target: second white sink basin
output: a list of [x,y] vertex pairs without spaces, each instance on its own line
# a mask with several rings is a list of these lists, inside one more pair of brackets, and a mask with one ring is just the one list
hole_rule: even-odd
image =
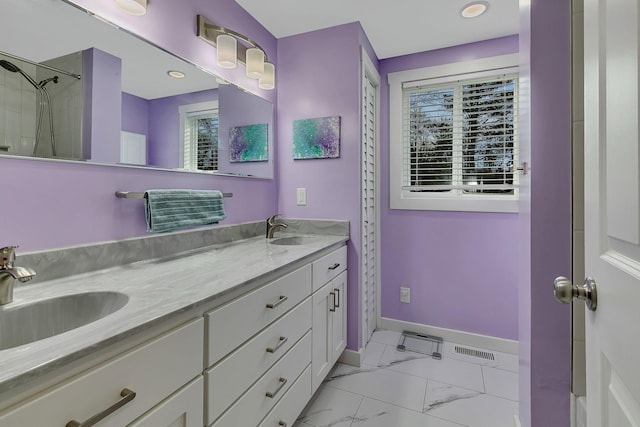
[[0,350],[16,347],[60,334],[85,325],[105,317],[124,307],[128,301],[128,296],[122,293],[114,292],[88,292],[69,295],[16,305],[12,303],[0,307]]

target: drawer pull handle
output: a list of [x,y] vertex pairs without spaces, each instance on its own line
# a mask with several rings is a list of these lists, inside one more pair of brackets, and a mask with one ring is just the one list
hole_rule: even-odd
[[330,294],[332,297],[332,308],[329,309],[330,312],[335,312],[336,310],[336,293],[332,291]]
[[340,263],[336,263],[331,266],[327,268],[330,270],[334,270],[337,269],[340,265]]
[[110,407],[103,411],[93,416],[85,421],[81,423],[74,420],[70,421],[66,424],[66,427],[89,427],[93,426],[122,407],[130,402],[136,397],[136,393],[134,391],[124,388],[120,394],[122,398]]
[[280,296],[277,302],[273,303],[270,303],[266,304],[266,308],[273,309],[275,308],[286,301],[287,301],[288,298],[285,296]]
[[288,424],[284,421],[279,421],[278,425],[283,427],[287,427]]
[[271,392],[266,392],[266,397],[273,398],[278,394],[287,382],[287,379],[283,377],[280,377],[278,381],[280,383],[279,384],[275,391]]
[[268,347],[266,350],[266,352],[270,353],[274,353],[278,350],[287,342],[288,338],[284,337],[285,336],[280,336],[278,344],[274,347]]
[[336,288],[334,288],[335,293],[336,291],[337,297],[337,303],[335,305],[336,308],[339,308],[340,306],[340,289]]

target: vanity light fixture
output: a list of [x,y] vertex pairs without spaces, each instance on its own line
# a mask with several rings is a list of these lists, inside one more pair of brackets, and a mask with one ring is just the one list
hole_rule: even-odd
[[185,73],[175,70],[171,70],[167,71],[167,75],[168,75],[173,78],[180,79],[186,78],[185,77]]
[[479,16],[485,13],[488,9],[490,3],[483,1],[475,1],[477,2],[470,3],[466,5],[461,9],[460,13],[463,18],[474,18]]
[[271,63],[266,62],[267,56],[263,49],[255,41],[244,35],[229,29],[214,24],[202,15],[197,15],[197,36],[217,48],[217,65],[223,68],[235,68],[238,62],[245,65],[245,73],[247,77],[259,80],[258,84],[260,88],[269,90],[275,88],[275,66]]
[[274,89],[275,85],[275,68],[274,64],[265,61],[264,66],[264,71],[263,76],[259,78],[258,82],[259,88],[269,90]]
[[122,9],[127,12],[133,15],[144,15],[146,12],[147,4],[147,0],[115,0],[117,5]]

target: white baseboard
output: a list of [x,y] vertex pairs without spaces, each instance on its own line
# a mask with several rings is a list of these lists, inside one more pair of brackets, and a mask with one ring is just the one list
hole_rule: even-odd
[[364,359],[364,352],[362,348],[358,351],[347,349],[343,351],[337,362],[339,362],[358,367],[360,367],[363,359]]
[[518,415],[514,415],[514,426],[517,427],[521,427],[521,423]]
[[382,317],[378,324],[380,328],[400,332],[406,330],[441,337],[446,341],[453,342],[479,348],[517,355],[519,346],[517,341],[472,333],[408,322]]

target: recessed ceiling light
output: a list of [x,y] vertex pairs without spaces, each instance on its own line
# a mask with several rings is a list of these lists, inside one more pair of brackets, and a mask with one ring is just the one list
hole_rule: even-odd
[[185,77],[185,75],[183,72],[175,70],[171,70],[166,73],[169,75],[169,76],[177,79],[181,79]]
[[470,3],[463,7],[460,13],[462,17],[467,18],[474,18],[479,16],[485,13],[488,9],[489,3],[482,1]]

